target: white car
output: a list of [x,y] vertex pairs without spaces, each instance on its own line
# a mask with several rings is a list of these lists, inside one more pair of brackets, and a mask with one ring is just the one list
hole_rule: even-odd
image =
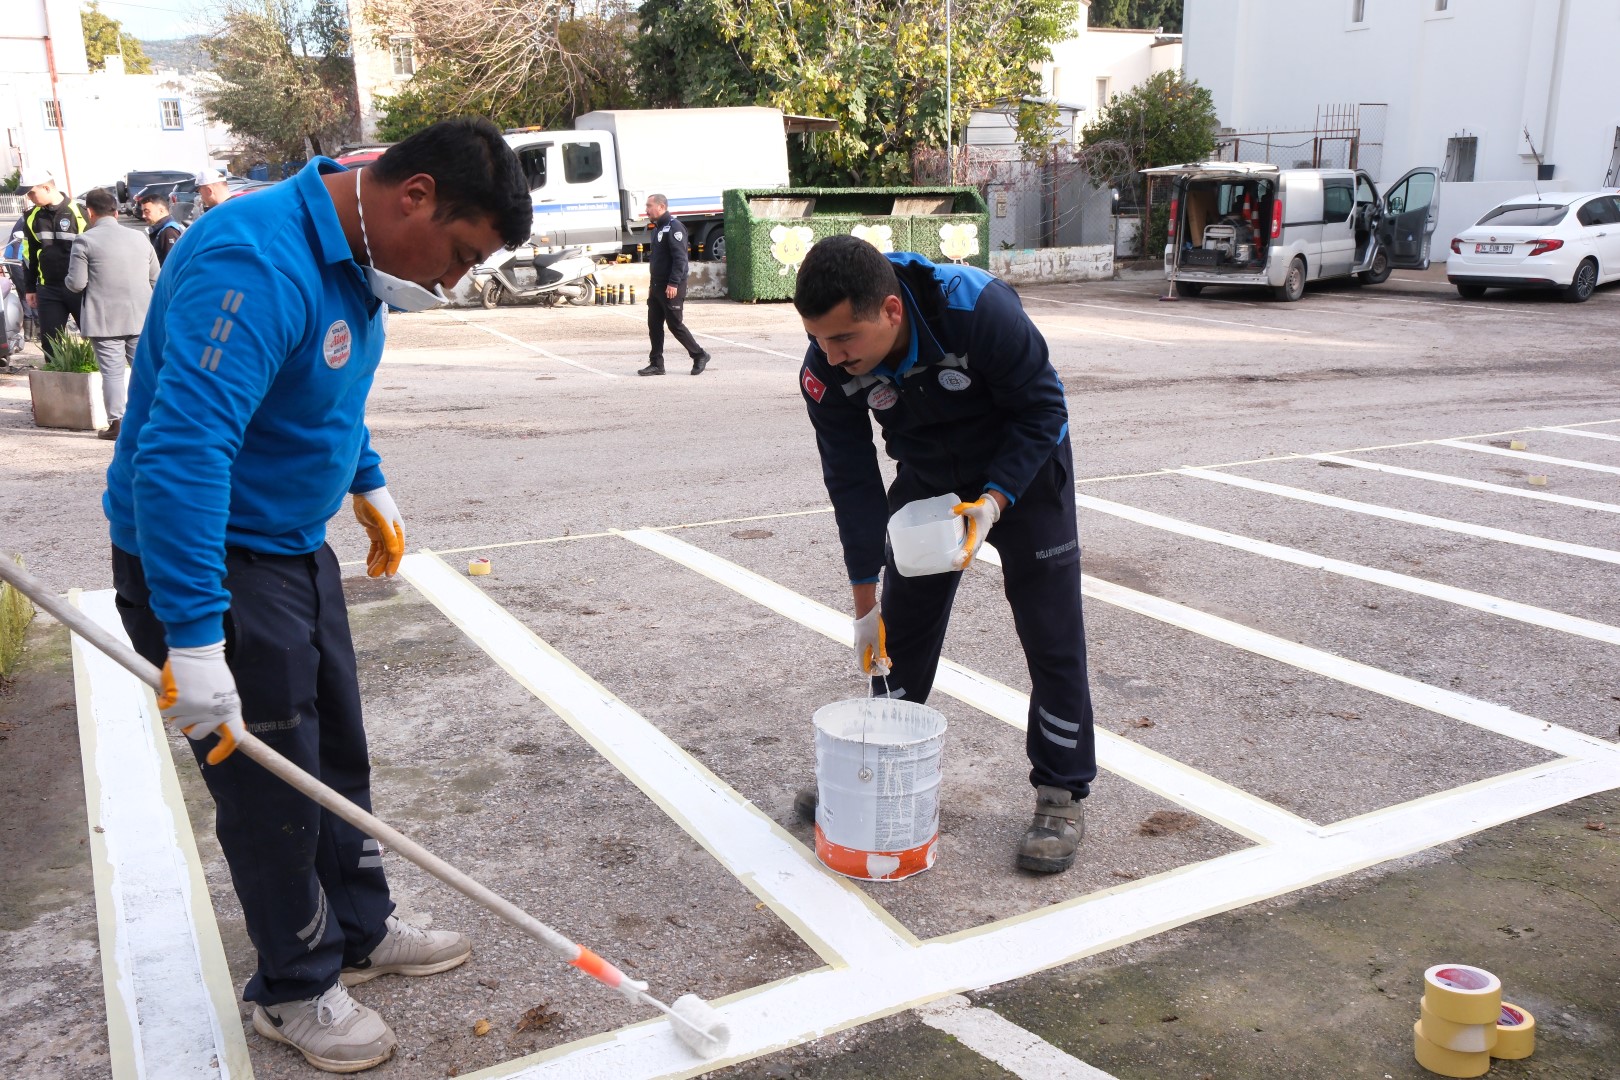
[[1598,284],[1620,278],[1620,197],[1612,192],[1548,193],[1515,198],[1492,209],[1473,226],[1452,240],[1446,276],[1464,299],[1478,299],[1489,288],[1536,288],[1561,290],[1564,299],[1574,302],[1587,301]]

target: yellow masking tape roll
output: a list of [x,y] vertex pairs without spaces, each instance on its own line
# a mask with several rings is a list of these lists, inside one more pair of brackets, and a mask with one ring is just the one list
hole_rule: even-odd
[[490,573],[492,568],[489,559],[477,558],[469,561],[468,568],[468,573],[473,576],[486,575]]
[[1458,1024],[1494,1024],[1499,1016],[1501,1001],[1501,982],[1496,976],[1480,968],[1459,964],[1441,964],[1428,968],[1424,976],[1424,989],[1429,1009],[1436,1017]]
[[1485,1052],[1471,1053],[1449,1050],[1435,1045],[1424,1038],[1421,1031],[1422,1020],[1414,1024],[1414,1054],[1418,1064],[1428,1071],[1444,1077],[1459,1078],[1470,1078],[1484,1076],[1490,1068],[1491,1055]]
[[1535,1044],[1535,1019],[1526,1009],[1504,1001],[1501,1007],[1500,1014],[1496,1027],[1497,1033],[1497,1042],[1490,1055],[1494,1058],[1514,1060],[1528,1057],[1533,1053]]
[[1458,1024],[1435,1015],[1429,1006],[1428,999],[1426,995],[1420,1001],[1420,1033],[1428,1042],[1445,1049],[1469,1053],[1477,1053],[1491,1050],[1497,1043],[1497,1029],[1495,1024]]

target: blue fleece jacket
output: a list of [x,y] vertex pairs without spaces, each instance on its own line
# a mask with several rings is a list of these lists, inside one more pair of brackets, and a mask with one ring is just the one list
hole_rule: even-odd
[[295,176],[270,189],[229,200],[201,218],[176,244],[157,283],[132,367],[129,396],[103,502],[114,545],[142,558],[154,613],[164,623],[170,647],[192,647],[220,641],[230,596],[224,585],[226,545],[269,554],[306,554],[322,546],[327,520],[340,509],[346,493],[374,490],[386,482],[364,423],[364,406],[384,345],[385,308],[372,296],[320,176],[343,168],[319,157]]

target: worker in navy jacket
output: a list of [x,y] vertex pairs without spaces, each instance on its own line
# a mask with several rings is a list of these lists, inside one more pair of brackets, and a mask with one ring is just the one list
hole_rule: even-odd
[[665,374],[663,350],[665,325],[693,361],[691,375],[701,375],[711,359],[684,325],[683,313],[689,264],[687,231],[684,225],[669,212],[666,197],[660,193],[648,196],[644,209],[648,222],[650,245],[649,263],[648,322],[650,342],[649,364],[637,371],[640,376],[652,376]]
[[449,120],[397,144],[363,170],[350,171],[323,157],[255,199],[224,204],[192,226],[159,275],[135,359],[129,398],[105,493],[118,609],[133,645],[164,674],[163,716],[188,736],[216,808],[216,828],[258,962],[244,992],[260,1036],[294,1046],[316,1068],[347,1073],[382,1063],[394,1050],[395,1035],[378,1014],[351,999],[344,987],[384,974],[429,975],[463,963],[471,947],[460,933],[418,930],[395,919],[378,844],[232,749],[244,728],[356,804],[370,809],[369,766],[355,659],[337,559],[325,540],[326,525],[347,497],[370,538],[369,575],[394,574],[404,553],[403,526],[365,422],[365,402],[383,351],[388,306],[417,311],[443,302],[441,290],[498,249],[529,240],[532,207],[520,164],[495,127],[486,120]]
[[[811,338],[799,384],[811,419],[853,592],[856,660],[874,679],[872,692],[924,703],[935,679],[953,599],[962,573],[986,541],[997,549],[1005,588],[1032,680],[1026,743],[1037,800],[1034,821],[1018,845],[1017,866],[1037,872],[1060,872],[1072,865],[1084,827],[1081,806],[1096,772],[1080,595],[1080,562],[1066,402],[1044,341],[1009,286],[972,266],[934,264],[915,253],[883,254],[863,239],[839,235],[814,244],[798,272],[794,303]],[[959,500],[954,512],[965,518],[966,543],[953,573],[902,577],[884,543],[888,518],[906,503],[949,493]],[[872,437],[873,418],[898,469],[886,492]],[[814,816],[813,790],[795,800],[802,817]]]

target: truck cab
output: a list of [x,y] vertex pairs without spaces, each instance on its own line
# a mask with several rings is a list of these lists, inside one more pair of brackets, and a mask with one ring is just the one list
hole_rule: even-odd
[[580,247],[589,255],[616,256],[623,245],[622,217],[615,150],[610,134],[598,131],[526,131],[510,133],[505,138],[516,152],[529,185],[534,214],[533,236],[537,249],[556,250],[566,247]]
[[1168,241],[1165,248],[1165,275],[1180,296],[1198,296],[1207,285],[1267,286],[1279,301],[1299,301],[1307,281],[1349,277],[1366,284],[1382,283],[1394,268],[1428,267],[1431,238],[1438,220],[1439,168],[1423,167],[1406,172],[1381,198],[1371,177],[1364,171],[1347,169],[1285,169],[1267,163],[1203,162],[1145,170],[1146,174],[1174,177]]

